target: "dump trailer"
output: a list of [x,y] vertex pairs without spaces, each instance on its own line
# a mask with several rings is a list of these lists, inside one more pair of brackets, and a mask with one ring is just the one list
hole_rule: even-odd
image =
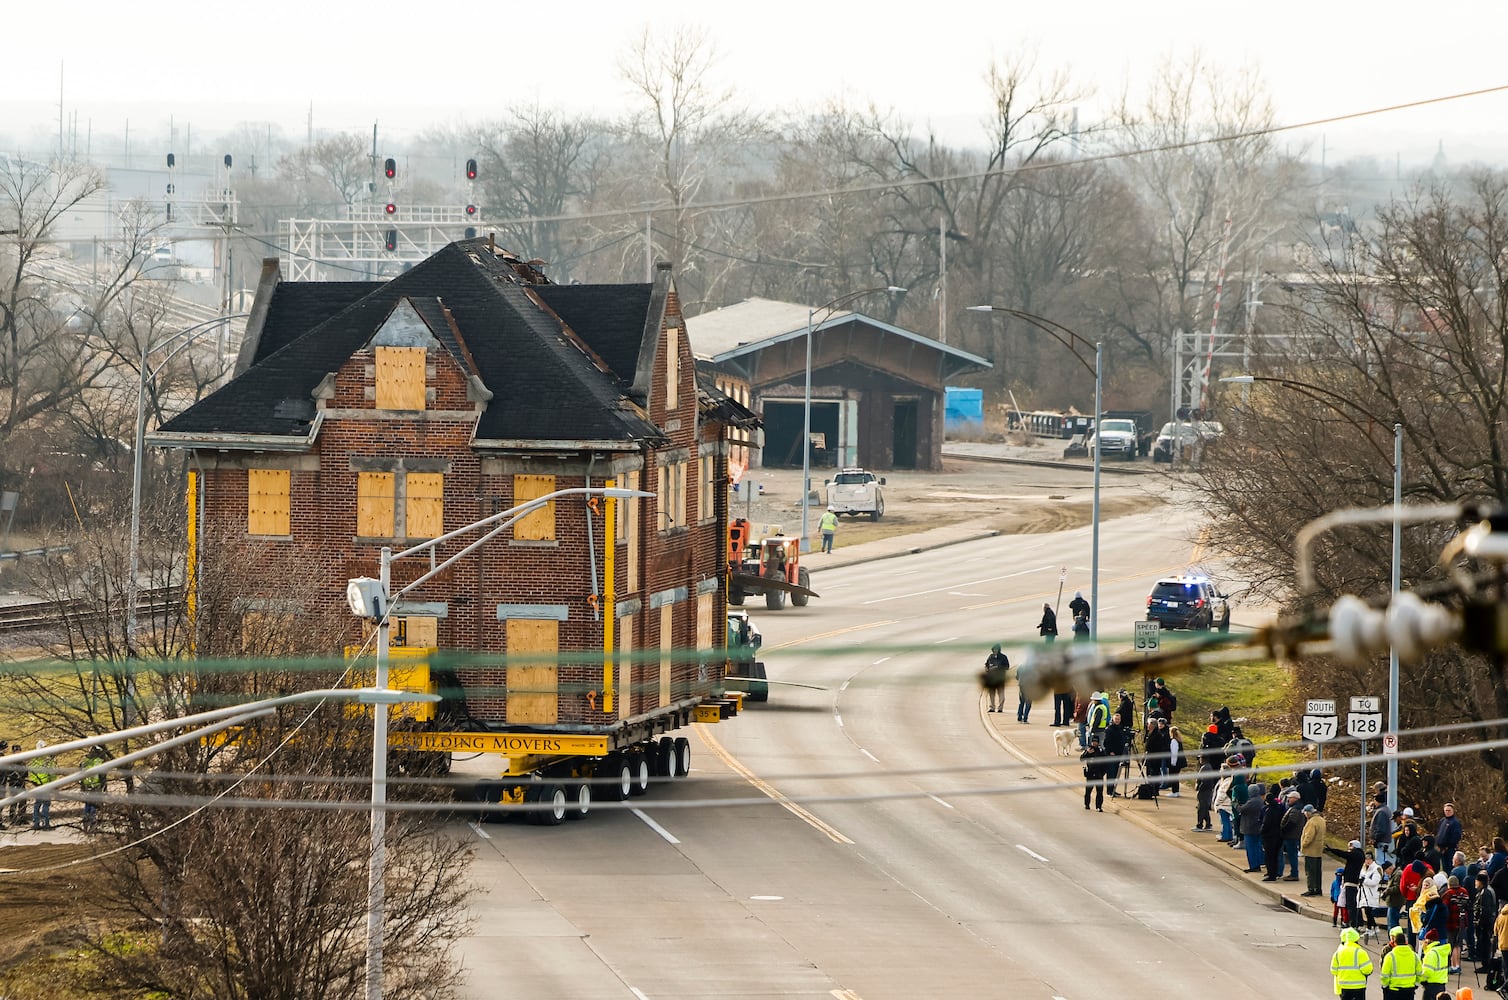
[[782,535],[778,528],[767,528],[770,533],[760,537],[754,526],[747,520],[740,518],[729,523],[727,548],[728,568],[728,603],[740,607],[749,595],[763,593],[768,610],[782,610],[788,597],[793,605],[800,607],[806,605],[811,597],[821,596],[811,589],[808,569],[800,565],[800,538]]
[[[534,806],[521,814],[534,824],[551,825],[586,818],[594,801],[621,801],[646,794],[656,778],[683,778],[691,772],[692,742],[678,731],[693,723],[717,723],[739,713],[746,695],[726,674],[743,670],[743,663],[730,660],[724,650],[710,650],[724,659],[699,692],[694,690],[677,699],[606,725],[544,724],[511,726],[502,730],[465,725],[465,700],[476,695],[456,687],[456,676],[469,668],[451,663],[432,669],[429,659],[439,653],[433,649],[391,650],[389,684],[398,689],[439,694],[439,703],[403,705],[395,710],[389,733],[390,767],[399,774],[432,775],[448,772],[451,755],[491,755],[502,760],[497,777],[479,778],[475,784],[458,786],[457,797],[496,804]],[[526,689],[541,683],[539,670],[572,671],[580,667],[563,663],[549,667],[534,665],[490,666],[493,672],[513,671],[514,676],[497,678],[517,698],[542,698]],[[601,692],[563,689],[552,696],[563,701],[585,698],[596,708]]]

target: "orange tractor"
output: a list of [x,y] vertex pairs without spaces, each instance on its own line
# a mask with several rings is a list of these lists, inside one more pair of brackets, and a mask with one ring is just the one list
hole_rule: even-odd
[[788,594],[792,604],[798,607],[805,606],[810,598],[820,596],[809,587],[809,571],[800,565],[800,539],[782,535],[777,527],[773,535],[755,539],[753,527],[747,520],[739,518],[730,522],[727,547],[728,569],[728,601],[735,606],[741,606],[749,594],[764,593],[767,609],[778,610],[784,607]]

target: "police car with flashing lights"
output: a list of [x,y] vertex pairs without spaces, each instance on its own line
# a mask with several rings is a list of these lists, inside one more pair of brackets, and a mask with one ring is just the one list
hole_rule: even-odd
[[1154,585],[1147,599],[1147,621],[1157,621],[1162,629],[1216,630],[1220,632],[1228,632],[1230,624],[1230,611],[1226,595],[1221,594],[1213,582],[1203,576],[1177,576],[1159,579]]

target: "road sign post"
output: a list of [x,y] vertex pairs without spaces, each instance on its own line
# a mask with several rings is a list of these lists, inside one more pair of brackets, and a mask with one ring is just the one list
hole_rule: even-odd
[[1347,735],[1358,740],[1361,760],[1360,769],[1360,841],[1366,843],[1367,740],[1383,736],[1383,727],[1380,698],[1373,696],[1352,696],[1350,700],[1350,711],[1347,717]]

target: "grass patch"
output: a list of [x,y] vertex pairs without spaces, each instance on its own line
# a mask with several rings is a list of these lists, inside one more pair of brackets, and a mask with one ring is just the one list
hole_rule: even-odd
[[1312,751],[1305,747],[1264,749],[1265,743],[1298,741],[1300,720],[1292,714],[1295,681],[1292,671],[1272,661],[1255,661],[1250,663],[1202,666],[1198,670],[1169,677],[1169,685],[1179,700],[1175,717],[1186,742],[1197,746],[1212,711],[1223,706],[1228,707],[1234,720],[1258,747],[1258,766],[1297,764],[1314,760]]

